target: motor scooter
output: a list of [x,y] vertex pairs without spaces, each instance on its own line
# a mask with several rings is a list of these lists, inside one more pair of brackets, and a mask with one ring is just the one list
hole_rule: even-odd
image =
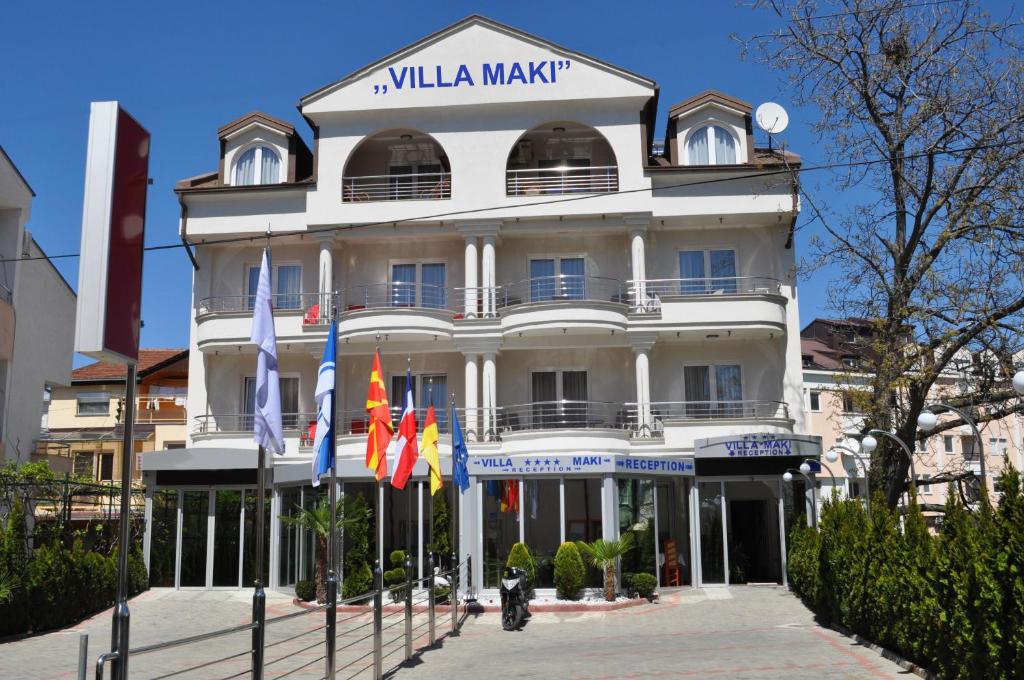
[[526,571],[517,567],[505,567],[500,589],[502,620],[503,630],[515,630],[520,626],[524,617],[528,612],[528,581]]

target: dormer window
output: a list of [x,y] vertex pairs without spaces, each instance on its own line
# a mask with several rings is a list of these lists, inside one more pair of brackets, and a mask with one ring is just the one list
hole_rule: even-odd
[[256,146],[242,153],[235,165],[234,182],[232,182],[236,186],[280,183],[280,158],[274,150],[266,146]]
[[705,165],[736,164],[736,143],[734,137],[725,128],[715,125],[708,125],[700,128],[691,134],[687,143],[688,165]]

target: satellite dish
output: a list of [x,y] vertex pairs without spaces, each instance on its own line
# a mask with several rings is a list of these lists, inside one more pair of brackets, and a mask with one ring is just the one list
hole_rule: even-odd
[[759,105],[755,113],[755,117],[759,127],[770,135],[780,133],[784,131],[788,125],[788,114],[782,106],[773,102],[767,102]]

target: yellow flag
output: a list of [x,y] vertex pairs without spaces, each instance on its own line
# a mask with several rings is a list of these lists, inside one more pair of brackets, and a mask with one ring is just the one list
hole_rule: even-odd
[[429,465],[430,487],[430,492],[432,496],[442,488],[442,480],[438,447],[439,434],[434,406],[430,403],[425,420],[420,451]]

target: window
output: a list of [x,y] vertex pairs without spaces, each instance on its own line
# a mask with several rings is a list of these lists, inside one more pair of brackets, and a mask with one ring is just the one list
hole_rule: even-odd
[[841,360],[844,367],[849,368],[857,368],[858,363],[856,357],[852,356],[843,356]]
[[397,263],[391,265],[391,277],[389,299],[389,306],[396,307],[446,308],[447,304],[446,275],[446,263]]
[[586,370],[531,371],[532,422],[534,428],[574,427],[584,425],[588,419],[588,376]]
[[1000,438],[990,437],[988,443],[987,455],[995,455],[1001,457],[1005,456],[1008,452],[1007,438]]
[[856,406],[853,394],[849,392],[845,392],[842,396],[843,408],[843,413],[858,413]]
[[165,450],[177,450],[186,448],[186,443],[183,441],[169,441],[165,443]]
[[82,392],[77,394],[77,415],[82,416],[108,416],[111,397],[109,393],[103,392]]
[[930,479],[930,477],[926,475],[917,475],[915,478],[916,485],[919,493],[931,493],[930,484],[922,483],[922,480]]
[[976,441],[973,436],[961,436],[961,451],[962,449],[964,459],[968,461],[976,460],[978,457],[977,452]]
[[954,436],[950,435],[943,435],[943,442],[944,452],[950,454],[954,453]]
[[545,258],[531,259],[529,263],[530,279],[530,301],[567,300],[585,300],[586,292],[585,261],[583,257],[553,257]]
[[816,412],[821,410],[820,403],[820,391],[810,391],[809,396],[809,400],[810,410]]
[[730,249],[711,249],[707,250],[684,250],[679,252],[680,295],[695,295],[733,293],[737,292],[737,272],[735,251]]
[[[272,279],[271,284],[275,293],[272,299],[274,309],[299,309],[301,305],[301,292],[302,270],[301,265],[295,264],[273,265]],[[247,282],[247,309],[252,310],[255,305],[255,297],[258,289],[260,265],[250,265],[248,269]]]
[[[417,423],[421,433],[424,423],[427,409],[431,403],[435,406],[435,414],[440,432],[446,432],[448,409],[447,374],[413,374],[412,379],[413,400],[417,411]],[[392,419],[397,429],[404,406],[406,379],[406,374],[394,374],[391,378],[390,404],[392,412]]]
[[99,477],[100,481],[113,481],[113,453],[100,453],[100,475]]
[[[299,379],[295,377],[282,377],[280,379],[280,389],[283,429],[296,429],[306,424],[298,422],[298,412]],[[254,425],[256,378],[251,376],[244,378],[243,391],[243,415],[241,430],[246,431],[251,431]]]
[[90,479],[94,479],[94,456],[92,452],[77,452],[74,454],[73,471],[74,475],[81,477],[86,477]]
[[267,146],[257,146],[247,150],[241,154],[235,164],[234,185],[239,186],[265,184],[274,184],[280,182],[280,159],[277,153]]
[[706,165],[737,164],[736,143],[733,135],[724,128],[716,125],[703,127],[692,133],[687,143],[688,159],[688,165]]
[[742,386],[740,365],[726,364],[717,365],[693,365],[684,367],[684,407],[688,416],[695,417],[715,417],[741,414]]

